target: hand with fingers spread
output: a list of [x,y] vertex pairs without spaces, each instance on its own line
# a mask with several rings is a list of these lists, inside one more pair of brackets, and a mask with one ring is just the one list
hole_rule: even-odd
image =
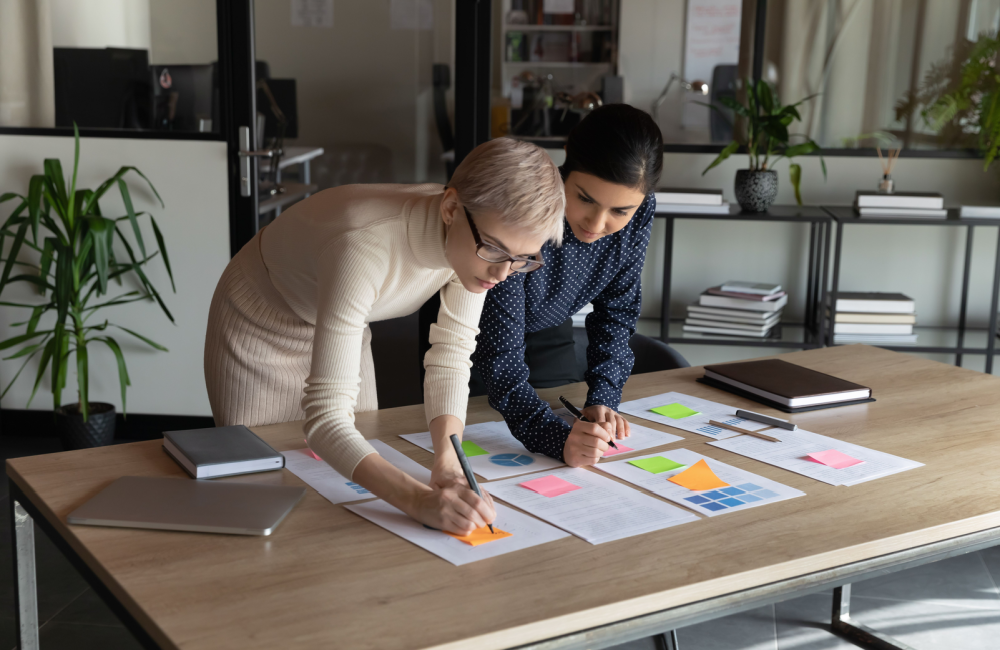
[[564,445],[563,454],[564,462],[571,467],[579,467],[593,465],[597,463],[609,447],[608,443],[612,438],[609,432],[607,423],[598,424],[584,421],[578,419],[574,422],[571,432]]
[[613,409],[602,405],[592,405],[583,409],[582,412],[589,421],[600,424],[605,424],[608,431],[613,437],[619,440],[630,436],[630,425],[622,416]]

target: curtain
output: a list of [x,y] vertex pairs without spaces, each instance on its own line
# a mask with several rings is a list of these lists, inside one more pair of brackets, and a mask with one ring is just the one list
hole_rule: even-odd
[[53,63],[52,54],[51,6],[49,0],[0,0],[0,126],[27,127],[51,127],[55,124]]

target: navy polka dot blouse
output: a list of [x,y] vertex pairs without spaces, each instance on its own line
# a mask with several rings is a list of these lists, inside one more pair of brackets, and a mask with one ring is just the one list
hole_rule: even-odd
[[528,450],[562,460],[563,447],[571,429],[536,393],[528,383],[529,370],[525,362],[525,334],[558,325],[591,302],[595,310],[585,318],[588,339],[586,379],[589,389],[586,405],[603,405],[617,410],[621,400],[621,391],[631,372],[634,356],[628,343],[635,329],[641,306],[641,275],[655,212],[655,196],[650,192],[624,229],[591,243],[583,243],[575,237],[568,223],[564,224],[563,244],[559,249],[547,243],[543,249],[545,264],[540,270],[526,274],[514,274],[488,292],[481,319],[473,361],[480,371],[487,388],[490,405],[502,414],[513,434]]

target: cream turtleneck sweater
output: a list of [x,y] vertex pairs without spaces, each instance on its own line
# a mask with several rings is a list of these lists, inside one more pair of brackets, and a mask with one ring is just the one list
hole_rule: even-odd
[[262,233],[261,254],[273,285],[297,315],[315,327],[311,366],[302,403],[307,418],[306,431],[309,447],[345,477],[351,477],[360,460],[375,451],[354,426],[354,407],[359,392],[362,339],[367,323],[409,315],[440,290],[441,304],[437,322],[430,330],[431,348],[425,357],[424,399],[427,422],[447,413],[465,421],[471,362],[485,295],[466,291],[445,257],[446,230],[439,213],[444,187],[436,184],[417,185],[350,185],[323,191],[289,208]]

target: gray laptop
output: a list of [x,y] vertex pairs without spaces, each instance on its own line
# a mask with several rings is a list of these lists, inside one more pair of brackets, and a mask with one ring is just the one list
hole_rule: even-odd
[[269,535],[306,493],[304,487],[262,485],[253,483],[225,482],[155,477],[132,477],[121,477],[67,516],[67,522],[72,524],[250,535]]

